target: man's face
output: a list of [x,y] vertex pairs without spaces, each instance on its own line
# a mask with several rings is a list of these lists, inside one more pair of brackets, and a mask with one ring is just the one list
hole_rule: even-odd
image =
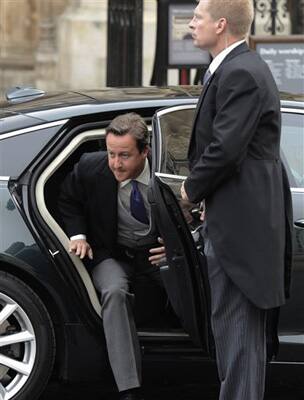
[[189,26],[192,32],[192,36],[194,40],[194,46],[206,50],[210,50],[216,46],[218,38],[216,33],[217,27],[217,22],[213,20],[208,11],[208,4],[209,0],[201,0],[198,4],[194,11],[194,15],[192,19],[189,24]]
[[121,182],[128,179],[135,179],[142,171],[144,167],[146,158],[148,153],[148,147],[140,153],[137,146],[136,140],[131,134],[126,134],[122,136],[118,136],[111,133],[109,133],[106,138],[106,142],[108,154],[108,160],[109,166],[118,182]]

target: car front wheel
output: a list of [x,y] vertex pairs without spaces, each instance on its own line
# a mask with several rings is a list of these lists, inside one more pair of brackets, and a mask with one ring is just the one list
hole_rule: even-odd
[[22,400],[29,399],[34,400],[38,398],[45,386],[52,371],[55,354],[55,338],[53,326],[49,315],[44,305],[34,291],[27,285],[19,279],[14,276],[0,270],[0,400]]

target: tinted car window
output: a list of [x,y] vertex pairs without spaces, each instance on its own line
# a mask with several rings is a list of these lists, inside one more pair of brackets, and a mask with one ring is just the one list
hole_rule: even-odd
[[165,114],[160,119],[161,130],[163,135],[162,152],[162,159],[163,161],[161,171],[163,173],[186,176],[189,174],[187,154],[190,137],[194,118],[195,108],[183,109]]
[[[189,176],[187,156],[188,146],[190,138],[195,109],[183,109],[162,115],[160,119],[161,130],[163,135],[162,150],[162,160],[161,173]],[[281,154],[289,176],[291,186],[296,187],[304,187],[304,115],[300,114],[282,113],[282,120]]]
[[282,128],[281,147],[282,157],[286,165],[290,180],[291,186],[304,188],[304,114],[299,114],[283,113],[282,118]]
[[0,175],[3,176],[18,177],[40,152],[43,147],[47,144],[60,127],[61,126],[56,126],[16,136],[3,139],[0,138]]

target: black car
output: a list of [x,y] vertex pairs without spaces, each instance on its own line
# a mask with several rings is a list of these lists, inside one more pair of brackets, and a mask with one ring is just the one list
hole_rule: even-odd
[[[203,258],[195,238],[195,223],[187,224],[178,202],[180,184],[188,174],[187,151],[195,107],[201,89],[197,87],[177,87],[173,88],[143,88],[107,89],[95,91],[44,94],[40,91],[26,88],[12,90],[0,105],[0,370],[0,400],[37,399],[51,375],[66,380],[100,379],[107,383],[109,367],[103,335],[99,300],[88,272],[78,257],[68,253],[68,238],[61,227],[61,221],[57,206],[57,200],[60,184],[83,153],[105,149],[104,129],[116,115],[132,110],[144,117],[151,128],[152,166],[154,174],[150,197],[154,212],[161,223],[160,230],[165,239],[168,255],[166,264],[160,267],[172,308],[172,317],[164,321],[146,319],[138,324],[138,328],[145,360],[154,357],[158,364],[169,357],[181,360],[209,361],[212,350],[212,337],[210,333],[208,284],[202,268]],[[294,215],[294,253],[292,297],[281,310],[279,329],[281,346],[278,357],[273,363],[298,366],[304,363],[304,131],[304,97],[282,94],[282,158],[288,171],[293,199]],[[174,317],[173,309],[179,318],[179,324]]]

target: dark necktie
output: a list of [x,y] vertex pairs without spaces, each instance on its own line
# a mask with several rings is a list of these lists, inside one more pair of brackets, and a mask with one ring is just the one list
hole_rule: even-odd
[[131,180],[132,188],[130,198],[130,205],[131,215],[136,219],[141,222],[145,224],[149,224],[149,220],[147,216],[147,212],[144,203],[142,195],[138,187],[138,182],[135,180]]
[[203,86],[204,85],[208,82],[212,74],[211,73],[209,69],[208,68],[204,75],[203,80],[202,84],[203,82]]

